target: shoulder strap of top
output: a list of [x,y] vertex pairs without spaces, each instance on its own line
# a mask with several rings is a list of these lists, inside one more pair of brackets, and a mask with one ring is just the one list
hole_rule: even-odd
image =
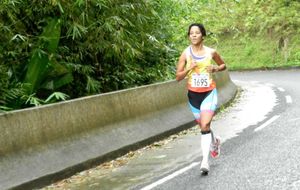
[[188,46],[185,50],[184,49],[186,57],[189,57],[191,55],[190,48],[192,46]]

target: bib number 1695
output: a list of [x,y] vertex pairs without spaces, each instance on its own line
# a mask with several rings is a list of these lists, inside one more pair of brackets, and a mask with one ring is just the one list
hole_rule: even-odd
[[203,74],[193,74],[192,77],[192,82],[191,87],[209,87],[209,74],[205,73]]

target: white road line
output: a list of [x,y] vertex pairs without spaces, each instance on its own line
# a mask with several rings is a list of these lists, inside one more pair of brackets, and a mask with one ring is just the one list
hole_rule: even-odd
[[150,190],[159,185],[164,183],[169,180],[181,174],[194,167],[201,164],[199,163],[201,162],[194,162],[188,166],[177,171],[157,181],[149,185],[142,188],[141,190]]
[[282,92],[283,92],[285,91],[286,90],[280,87],[277,88],[277,89]]
[[288,95],[284,97],[286,97],[286,102],[288,103],[292,103],[292,99],[291,96]]
[[300,118],[295,118],[288,121],[292,122],[290,121],[296,121],[300,120]]
[[271,83],[266,83],[264,84],[270,87],[273,87],[275,85]]
[[276,115],[274,116],[263,124],[255,129],[254,131],[256,132],[264,128],[273,122],[281,116],[278,115]]

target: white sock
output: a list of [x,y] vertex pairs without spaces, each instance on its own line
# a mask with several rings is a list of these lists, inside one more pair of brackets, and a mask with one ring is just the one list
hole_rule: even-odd
[[202,162],[206,162],[208,163],[209,154],[210,152],[210,146],[212,141],[212,137],[211,133],[206,133],[208,134],[202,134],[201,137],[201,143],[202,153],[203,157]]

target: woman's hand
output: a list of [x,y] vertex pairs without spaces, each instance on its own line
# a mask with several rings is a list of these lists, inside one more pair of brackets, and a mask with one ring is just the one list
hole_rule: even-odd
[[193,60],[190,66],[190,68],[188,68],[189,71],[195,69],[193,68],[197,67],[197,62],[194,60]]
[[210,65],[206,67],[207,72],[210,73],[218,72],[219,70],[219,66],[214,65]]

